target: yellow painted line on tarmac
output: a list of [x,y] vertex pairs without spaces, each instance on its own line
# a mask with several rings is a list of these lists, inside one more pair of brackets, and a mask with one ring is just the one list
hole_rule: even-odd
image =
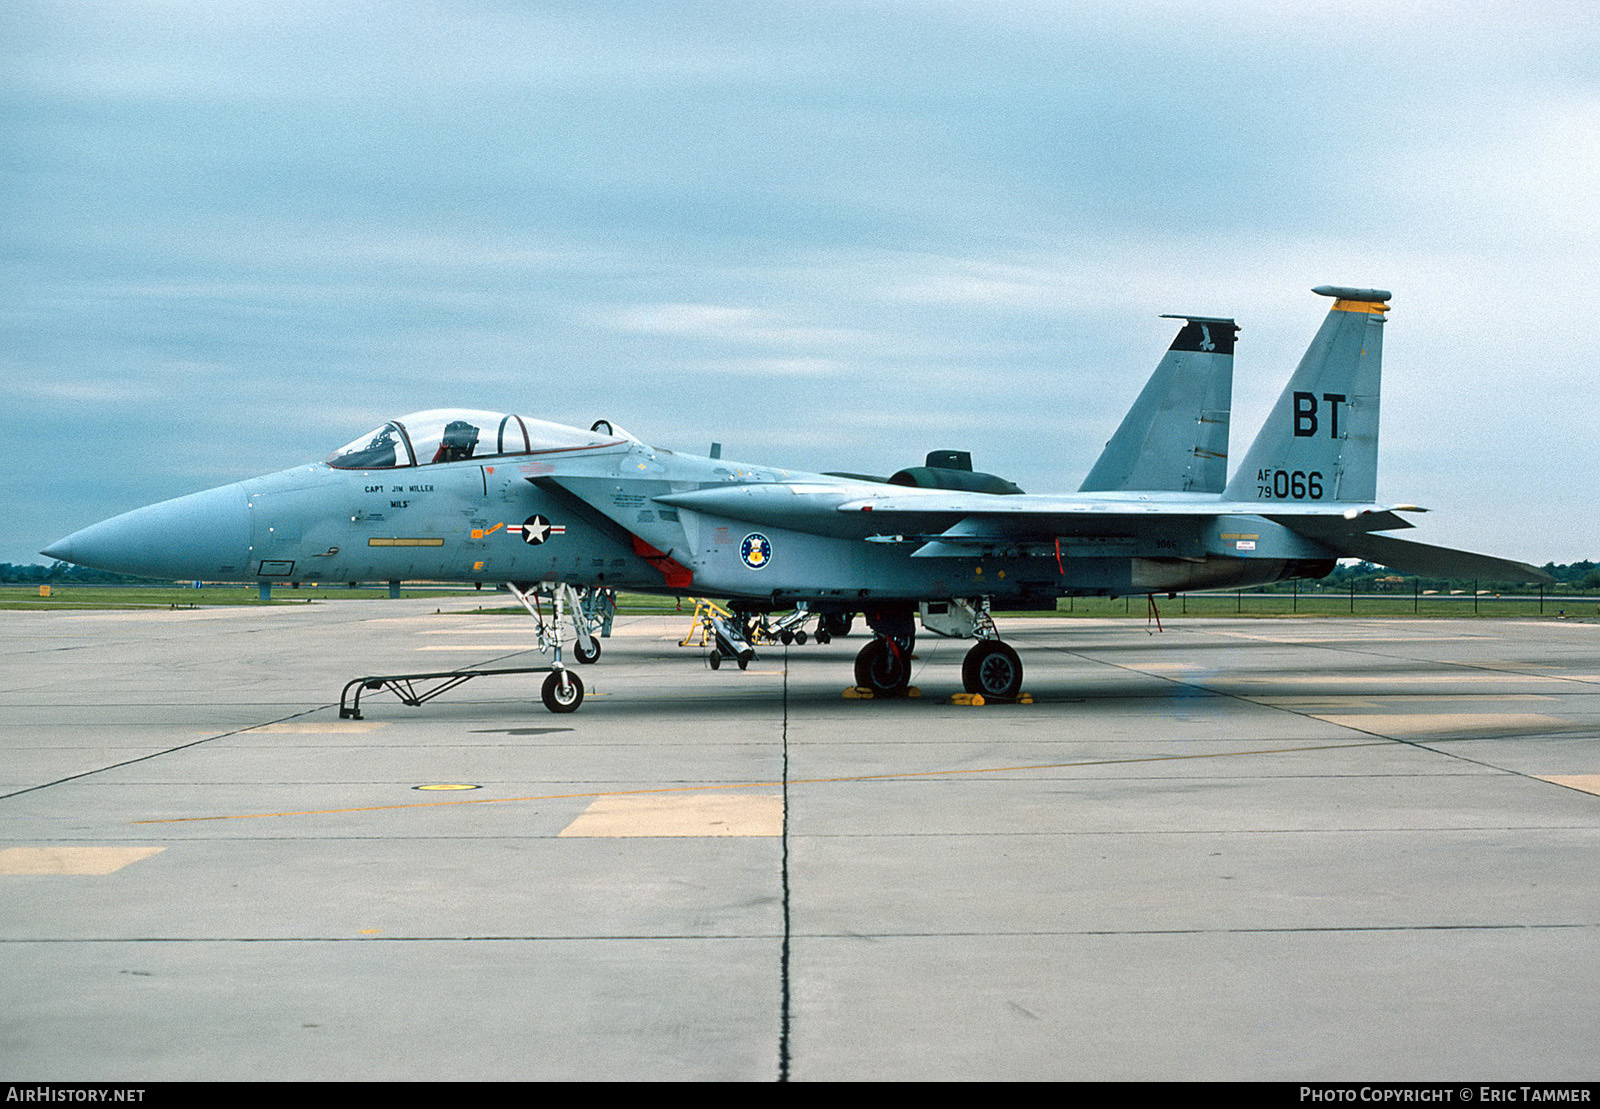
[[149,620],[153,617],[168,618],[181,618],[189,620],[218,620],[233,619],[259,611],[250,606],[198,609],[169,609],[164,606],[134,610],[94,611],[78,613],[72,612],[63,615],[62,619],[74,621],[136,622]]
[[1388,699],[1379,700],[1353,695],[1337,695],[1319,696],[1307,694],[1289,694],[1285,695],[1262,695],[1249,698],[1252,702],[1272,707],[1287,708],[1310,715],[1356,709],[1379,709],[1384,707]]
[[379,624],[420,624],[425,623],[437,625],[444,619],[459,618],[454,627],[459,628],[468,625],[467,617],[471,615],[470,610],[453,610],[449,614],[440,613],[414,616],[372,617],[364,619],[362,623]]
[[431,636],[452,636],[498,634],[510,634],[527,635],[532,625],[525,619],[499,626],[483,619],[475,620],[462,619],[452,627],[428,629],[415,634]]
[[1452,703],[1555,702],[1562,700],[1559,695],[1526,693],[1412,693],[1383,695],[1333,694],[1322,695],[1306,694],[1283,694],[1261,695],[1250,699],[1256,702],[1271,705],[1294,705],[1327,704],[1330,711],[1338,707],[1368,707],[1377,708],[1393,705],[1414,705],[1420,703],[1448,702]]
[[1574,721],[1546,714],[1518,713],[1400,713],[1345,713],[1311,714],[1315,719],[1364,732],[1382,735],[1441,735],[1471,732],[1511,733],[1518,732],[1544,732],[1564,730],[1574,727]]
[[1387,685],[1427,683],[1434,686],[1460,684],[1499,683],[1557,683],[1571,680],[1568,676],[1501,673],[1399,673],[1374,672],[1370,674],[1316,673],[1301,675],[1262,675],[1240,674],[1215,679],[1210,682],[1219,687],[1247,686],[1256,684],[1333,686],[1340,685]]
[[541,647],[536,643],[482,643],[478,644],[429,645],[412,648],[416,652],[472,652],[477,653],[528,650],[537,650]]
[[506,651],[537,651],[542,649],[537,643],[450,643],[450,645],[438,645],[438,647],[412,647],[412,651],[462,651],[466,651],[471,655],[481,655],[499,653]]
[[[1539,694],[1406,694],[1386,696],[1291,694],[1258,695],[1249,697],[1252,702],[1273,707],[1283,708],[1331,722],[1334,716],[1363,716],[1358,710],[1370,710],[1373,719],[1386,715],[1392,717],[1420,715],[1419,705],[1429,704],[1499,704],[1511,702],[1559,702],[1561,697]],[[1504,713],[1484,713],[1478,715],[1506,718]]]
[[1475,641],[1496,638],[1489,634],[1441,636],[1416,635],[1380,636],[1353,636],[1347,633],[1321,636],[1307,632],[1273,634],[1230,631],[1219,631],[1219,636],[1263,642],[1317,646],[1340,643],[1374,644],[1379,643],[1390,643]]
[[[1388,745],[1388,741],[1352,741],[1291,747],[1178,755],[965,769],[953,769],[789,780],[788,785],[831,784],[872,781],[885,781],[1078,768],[1095,766],[1124,765],[1283,754]],[[137,825],[320,815],[330,815],[450,806],[524,802],[782,787],[784,782],[768,780],[692,787],[678,786],[495,798],[475,798],[445,801],[403,803],[333,809],[221,815],[132,821]]]
[[17,847],[0,850],[0,876],[54,875],[98,876],[111,874],[133,863],[164,851],[164,847],[51,846],[47,847]]
[[1586,775],[1558,775],[1550,776],[1534,775],[1541,780],[1576,790],[1600,796],[1600,774],[1588,774]]

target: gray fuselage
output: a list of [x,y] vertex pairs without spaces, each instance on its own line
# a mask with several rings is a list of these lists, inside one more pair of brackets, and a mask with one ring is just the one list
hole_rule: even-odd
[[[963,522],[974,518],[972,493],[941,515],[938,490],[894,490],[914,500],[917,535],[900,535],[895,511],[854,508],[854,503],[887,491],[878,484],[679,454],[621,437],[556,451],[373,469],[310,464],[137,510],[78,532],[52,548],[57,557],[110,569],[176,579],[270,582],[399,580],[557,582],[647,592],[732,598],[753,606],[785,607],[803,601],[817,608],[845,610],[871,603],[988,595],[996,602],[1252,585],[1315,572],[1328,551],[1262,517],[1205,512],[1219,498],[1178,494],[1078,494],[1071,498],[993,497],[1013,512],[1036,500],[1059,514],[1053,542],[1004,540],[1005,517],[988,520],[976,539],[960,539]],[[1130,527],[1128,511],[1143,503],[1151,514]]]

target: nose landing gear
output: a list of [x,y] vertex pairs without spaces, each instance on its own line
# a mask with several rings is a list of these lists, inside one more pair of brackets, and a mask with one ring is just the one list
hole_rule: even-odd
[[547,709],[553,713],[561,714],[574,712],[581,705],[584,694],[584,688],[577,674],[566,668],[550,673],[542,685],[541,698]]

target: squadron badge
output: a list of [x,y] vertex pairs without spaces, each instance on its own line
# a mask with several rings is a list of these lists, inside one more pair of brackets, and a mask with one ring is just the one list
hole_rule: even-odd
[[769,539],[761,533],[750,533],[742,540],[740,550],[742,560],[747,567],[758,570],[764,568],[771,560],[772,549]]

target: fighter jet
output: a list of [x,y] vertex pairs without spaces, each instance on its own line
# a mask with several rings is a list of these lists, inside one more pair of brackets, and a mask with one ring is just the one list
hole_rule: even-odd
[[1231,320],[1188,316],[1154,374],[1075,495],[1027,494],[949,451],[890,478],[800,472],[657,449],[603,419],[584,430],[519,415],[455,409],[420,412],[387,422],[316,462],[146,507],[81,530],[44,550],[45,556],[109,570],[172,579],[274,583],[382,580],[506,582],[541,619],[555,612],[544,701],[555,712],[573,711],[582,700],[582,682],[562,661],[562,611],[571,613],[579,661],[599,656],[582,616],[580,588],[724,598],[744,614],[806,607],[827,622],[860,612],[874,635],[854,661],[856,686],[882,697],[906,693],[916,628],[976,641],[961,665],[964,689],[993,700],[1018,697],[1024,668],[989,616],[991,609],[1053,608],[1057,597],[1173,593],[1323,577],[1345,556],[1418,573],[1509,581],[1548,580],[1531,565],[1382,536],[1412,526],[1400,515],[1421,509],[1376,501],[1381,339],[1392,294],[1383,290],[1322,286],[1314,290],[1335,303],[1231,480],[1225,480],[1235,326]]

